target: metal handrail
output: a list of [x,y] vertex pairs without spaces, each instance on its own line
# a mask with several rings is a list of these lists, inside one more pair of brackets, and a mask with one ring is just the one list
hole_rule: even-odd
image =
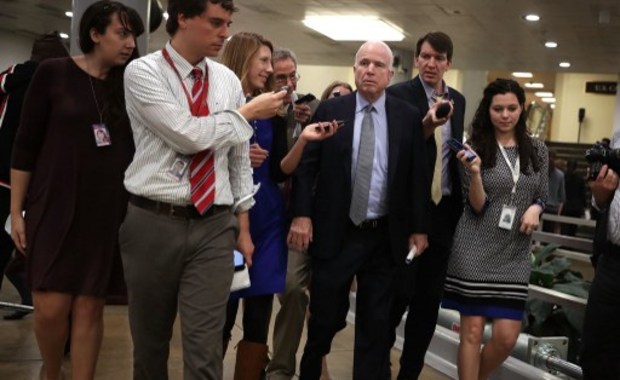
[[15,311],[28,312],[33,312],[34,308],[33,306],[19,304],[7,302],[0,302],[0,309],[6,309]]
[[570,377],[577,379],[583,379],[583,371],[581,367],[573,363],[564,360],[556,356],[546,354],[541,356],[541,359],[543,359],[546,367],[551,370],[557,371]]
[[532,240],[536,242],[553,243],[572,248],[583,252],[588,253],[592,252],[592,240],[590,239],[581,238],[569,236],[555,234],[555,233],[544,232],[539,230],[535,230],[532,234]]
[[555,304],[571,308],[585,313],[585,308],[587,303],[587,299],[574,296],[569,294],[539,286],[530,284],[528,287],[528,296]]
[[541,217],[542,221],[543,220],[553,221],[568,224],[573,224],[581,226],[594,227],[596,226],[596,222],[593,220],[582,218],[566,216],[554,214],[547,213],[543,213]]

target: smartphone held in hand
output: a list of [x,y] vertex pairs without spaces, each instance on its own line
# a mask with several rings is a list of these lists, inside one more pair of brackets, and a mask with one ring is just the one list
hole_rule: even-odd
[[313,94],[309,93],[294,101],[294,104],[299,104],[308,103],[316,99],[316,98]]
[[454,138],[452,138],[446,142],[450,148],[451,149],[456,153],[457,153],[462,150],[465,150],[466,154],[466,159],[469,163],[470,162],[476,157],[475,153],[474,153],[462,144],[461,142]]

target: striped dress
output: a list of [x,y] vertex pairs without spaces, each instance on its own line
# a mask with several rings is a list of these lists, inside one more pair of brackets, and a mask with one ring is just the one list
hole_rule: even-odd
[[[548,153],[544,143],[536,139],[532,139],[538,159],[542,164],[538,172],[531,171],[528,175],[521,174],[518,181],[515,195],[511,197],[513,182],[511,171],[502,155],[501,150],[497,150],[496,163],[495,167],[482,170],[482,181],[489,203],[480,215],[475,214],[468,204],[457,226],[444,287],[445,291],[442,307],[459,311],[462,315],[521,320],[527,296],[530,271],[529,253],[530,249],[530,236],[519,232],[520,220],[525,211],[538,199],[546,201],[548,190]],[[501,229],[498,225],[503,205],[516,206],[516,216],[511,230]],[[509,160],[513,166],[518,154],[517,147],[507,147],[506,152]],[[470,180],[468,173],[462,170],[463,187],[466,198]]]

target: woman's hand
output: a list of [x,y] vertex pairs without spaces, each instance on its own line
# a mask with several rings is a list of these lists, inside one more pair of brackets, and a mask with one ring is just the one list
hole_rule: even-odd
[[521,233],[529,235],[538,228],[540,221],[540,215],[542,212],[541,206],[537,204],[533,204],[527,209],[523,215],[520,220],[521,224],[519,230]]
[[238,251],[242,253],[248,267],[248,268],[252,266],[252,259],[255,247],[251,238],[250,234],[248,233],[241,232],[238,238],[236,247]]
[[320,122],[307,125],[303,130],[300,136],[300,138],[306,141],[319,141],[329,137],[333,136],[341,126],[340,126],[336,120],[329,122]]
[[[467,144],[463,144],[467,150],[464,149],[458,152],[456,156],[457,158],[462,164],[467,171],[472,175],[476,174],[480,174],[481,166],[481,160],[474,150]],[[466,150],[474,154],[475,156],[472,160],[468,161],[468,156]],[[440,152],[437,153],[440,154]]]
[[261,148],[259,144],[255,143],[250,145],[250,149],[249,154],[250,159],[252,168],[256,168],[261,166],[265,160],[269,156],[269,152],[266,150]]
[[25,255],[26,246],[26,242],[25,221],[21,213],[11,213],[11,235],[16,248],[21,253]]

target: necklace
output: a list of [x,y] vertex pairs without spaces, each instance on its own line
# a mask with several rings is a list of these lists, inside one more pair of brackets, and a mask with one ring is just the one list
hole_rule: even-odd
[[93,80],[92,82],[92,77],[89,73],[88,61],[85,57],[86,66],[87,70],[87,74],[89,81],[91,90],[93,97],[99,116],[99,124],[103,124],[103,119],[102,110],[99,105],[99,104],[94,87]]

